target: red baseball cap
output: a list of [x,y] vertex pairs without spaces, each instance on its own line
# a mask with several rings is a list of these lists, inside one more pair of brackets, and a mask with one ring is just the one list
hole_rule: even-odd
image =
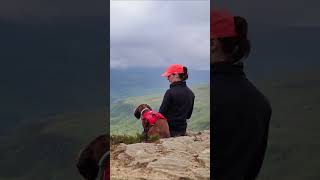
[[236,37],[237,35],[235,28],[234,18],[227,10],[215,11],[215,10],[210,13],[210,38],[219,38],[232,37]]
[[160,75],[166,77],[172,74],[179,73],[184,73],[183,65],[179,64],[173,64],[169,66],[163,74]]

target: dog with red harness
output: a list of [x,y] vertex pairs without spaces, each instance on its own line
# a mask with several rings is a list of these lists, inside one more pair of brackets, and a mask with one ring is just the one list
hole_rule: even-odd
[[159,136],[159,138],[169,138],[170,136],[169,126],[166,118],[161,114],[159,112],[153,111],[151,107],[147,104],[141,104],[135,109],[134,114],[134,116],[138,119],[142,118],[141,119],[143,128],[144,128],[144,135],[146,136],[146,140],[148,140],[148,137],[155,136]]

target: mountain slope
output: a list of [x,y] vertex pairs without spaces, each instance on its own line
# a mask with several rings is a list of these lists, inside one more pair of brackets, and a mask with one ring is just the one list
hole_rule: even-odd
[[260,88],[270,100],[272,105],[273,110],[269,134],[269,139],[268,146],[263,166],[258,180],[280,179],[287,180],[314,179],[320,179],[320,172],[317,170],[320,165],[320,157],[319,153],[320,148],[320,144],[318,140],[320,137],[319,129],[320,125],[319,121],[320,99],[320,74],[315,71],[301,71],[294,74],[275,74],[267,81],[257,83]]
[[[111,118],[110,125],[110,129],[112,134],[133,134],[142,132],[141,121],[134,118],[133,112],[139,104],[146,103],[150,105],[154,110],[158,111],[160,105],[162,101],[163,94],[156,94],[154,95],[140,96],[130,97],[120,101],[116,103],[111,104],[110,108],[111,108],[110,112]],[[191,88],[194,92],[195,96],[195,103],[193,113],[188,126],[191,130],[197,131],[211,128],[210,127],[210,122],[209,115],[210,117],[209,108],[210,98],[209,85]]]
[[107,130],[107,120],[105,119],[106,115],[104,110],[98,110],[93,112],[78,112],[61,114],[43,119],[35,120],[31,123],[20,124],[20,126],[15,128],[8,136],[2,136],[0,139],[0,180],[32,180],[55,179],[64,180],[81,179],[75,165],[80,150],[96,137],[102,134],[105,134]]
[[[111,69],[110,74],[110,92],[111,102],[113,103],[120,99],[123,99],[134,96],[149,95],[153,95],[159,93],[163,93],[168,87],[168,82],[166,78],[160,76],[167,67],[163,67],[161,68],[139,68],[117,69]],[[192,86],[208,84],[210,76],[208,70],[199,70],[189,69],[189,74],[188,85]]]

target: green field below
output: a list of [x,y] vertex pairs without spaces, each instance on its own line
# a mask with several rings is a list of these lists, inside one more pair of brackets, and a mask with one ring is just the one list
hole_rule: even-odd
[[[122,134],[133,135],[137,133],[141,133],[143,131],[141,123],[141,120],[137,120],[134,116],[133,113],[136,107],[141,104],[149,104],[154,110],[158,111],[161,104],[163,98],[163,94],[153,94],[155,95],[140,96],[130,97],[113,104],[111,104],[110,108],[110,128],[111,134]],[[210,128],[210,96],[209,85],[205,86],[198,86],[194,88],[191,88],[195,95],[195,102],[192,116],[188,125],[188,129],[195,131],[205,130]]]
[[320,173],[319,169],[320,165],[320,133],[319,129],[320,125],[320,77],[318,72],[301,72],[294,75],[274,74],[272,80],[257,84],[270,100],[273,110],[270,126],[268,146],[263,166],[258,180],[316,180],[320,179]]
[[80,180],[81,178],[76,167],[76,164],[79,153],[88,143],[98,136],[107,132],[107,122],[105,109],[89,112],[77,112],[63,113],[20,124],[16,127],[14,131],[6,136],[0,137],[0,180]]
[[[275,75],[271,80],[255,83],[270,100],[273,110],[270,128],[268,146],[263,166],[258,180],[320,180],[320,140],[320,114],[320,77],[318,72],[311,73],[304,72],[294,75]],[[77,180],[81,179],[75,165],[80,150],[98,135],[106,133],[108,124],[106,108],[89,112],[67,112],[49,116],[44,118],[25,120],[25,123],[20,123],[6,136],[0,136],[0,180]],[[141,122],[132,115],[136,106],[142,103],[150,104],[153,109],[158,110],[164,94],[153,94],[155,95],[129,97],[111,105],[110,120],[112,134],[123,134],[134,135],[142,131]],[[194,110],[188,128],[197,131],[210,128],[210,114],[209,110],[210,98],[209,86],[190,87],[196,95]]]

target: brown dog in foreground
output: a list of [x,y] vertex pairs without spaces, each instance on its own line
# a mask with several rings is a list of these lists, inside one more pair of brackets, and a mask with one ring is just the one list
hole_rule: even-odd
[[101,158],[109,151],[109,136],[107,135],[101,135],[96,138],[87,145],[80,153],[76,165],[80,174],[87,180],[96,180],[97,178],[102,179],[102,175],[101,173],[109,172],[110,168],[108,162],[106,162],[110,160],[108,160],[109,156],[105,158],[103,163]]
[[147,104],[140,104],[136,109],[134,113],[134,116],[138,119],[140,119],[141,117],[142,123],[142,127],[143,125],[145,135],[147,136],[146,138],[150,137],[151,136],[158,136],[161,138],[168,138],[170,137],[170,133],[168,123],[166,118],[161,114],[155,111],[153,111],[151,107]]

